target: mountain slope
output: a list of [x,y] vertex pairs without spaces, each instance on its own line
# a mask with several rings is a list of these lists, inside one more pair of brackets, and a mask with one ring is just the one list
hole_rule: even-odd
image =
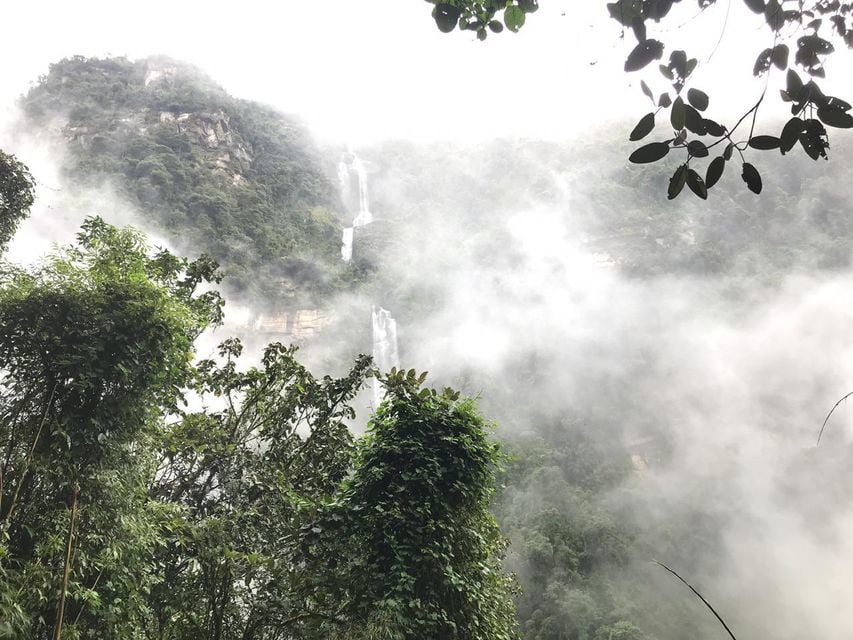
[[161,57],[132,61],[123,58],[95,59],[76,57],[57,62],[23,100],[23,108],[30,125],[58,129],[68,146],[64,170],[71,179],[90,186],[109,181],[181,250],[206,251],[222,262],[226,272],[226,287],[232,297],[280,308],[314,302],[337,289],[344,269],[339,260],[341,204],[336,186],[309,134],[299,123],[266,106],[231,97],[211,79],[193,67]]

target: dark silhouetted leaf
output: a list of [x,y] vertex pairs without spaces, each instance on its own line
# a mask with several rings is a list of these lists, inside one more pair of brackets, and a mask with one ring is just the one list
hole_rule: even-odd
[[640,140],[649,134],[654,129],[655,123],[655,113],[649,113],[642,117],[630,134],[629,139],[631,141],[636,141]]
[[853,128],[853,115],[842,110],[826,107],[822,107],[817,110],[817,115],[820,120],[827,125],[839,128]]
[[501,33],[504,28],[503,24],[498,20],[493,20],[487,24],[490,30],[495,33]]
[[750,191],[757,194],[761,194],[762,186],[761,176],[755,167],[752,164],[744,162],[742,170],[742,178],[747,185]]
[[639,164],[655,162],[661,159],[667,155],[670,149],[669,144],[665,142],[655,142],[643,146],[634,151],[629,158],[631,162]]
[[827,133],[823,125],[819,120],[813,119],[809,119],[804,122],[803,130],[800,134],[799,141],[806,152],[813,160],[817,160],[821,157],[828,159],[827,150],[829,147]]
[[784,25],[784,12],[778,0],[767,0],[767,4],[764,13],[766,22],[771,29],[778,32]]
[[754,65],[753,71],[753,75],[757,77],[761,76],[769,70],[771,63],[772,51],[770,48],[766,48],[758,56]]
[[726,128],[718,123],[712,120],[708,119],[703,119],[703,123],[707,134],[716,137],[720,137],[724,136],[726,132]]
[[668,93],[663,93],[660,97],[657,105],[663,108],[667,108],[673,103]]
[[764,0],[744,0],[749,9],[756,13],[761,14],[765,12],[766,6]]
[[624,68],[626,72],[636,71],[643,68],[653,61],[662,57],[664,47],[663,43],[653,39],[648,39],[636,46],[629,55],[625,63]]
[[772,62],[778,69],[783,70],[787,68],[789,55],[789,49],[787,45],[779,44],[773,48],[771,58]]
[[706,189],[712,188],[719,180],[722,175],[726,162],[724,156],[718,156],[709,163],[706,173],[705,183]]
[[706,157],[709,155],[709,151],[704,143],[698,140],[692,140],[688,143],[687,147],[691,155],[695,157]]
[[701,176],[693,169],[688,169],[686,176],[686,184],[696,195],[702,199],[707,199],[707,188]]
[[687,61],[686,52],[682,50],[676,50],[671,52],[670,57],[669,67],[677,77],[682,79],[686,78],[688,74],[687,67]]
[[689,105],[685,105],[685,125],[688,130],[698,135],[705,135],[707,132],[705,121],[697,110]]
[[707,95],[700,90],[694,88],[690,88],[687,93],[688,102],[699,111],[703,111],[707,109],[709,104],[709,99]]
[[646,96],[654,103],[654,96],[651,90],[645,82],[641,80],[640,84],[641,88],[641,89]]
[[674,74],[668,66],[664,65],[659,65],[659,69],[662,75],[670,81],[674,79]]
[[780,135],[780,149],[783,155],[784,154],[790,151],[794,146],[799,138],[800,133],[804,130],[805,124],[803,120],[797,117],[793,117],[785,125]]
[[453,5],[446,3],[439,3],[433,8],[432,16],[435,20],[439,30],[445,33],[453,31],[461,14],[461,9]]
[[670,117],[672,126],[677,132],[685,127],[685,120],[686,116],[684,107],[685,105],[680,95],[674,101],[671,108]]
[[639,43],[645,42],[647,38],[646,35],[646,30],[645,23],[642,17],[637,17],[632,20],[631,27],[634,34]]
[[688,165],[685,164],[678,167],[670,179],[667,197],[671,200],[677,197],[682,190],[686,182],[687,177]]
[[754,136],[749,140],[748,145],[752,148],[759,150],[770,150],[780,148],[780,139],[774,136],[764,135],[757,135],[759,136]]
[[730,160],[732,156],[734,148],[734,144],[730,143],[729,143],[726,147],[724,151],[723,156],[725,160]]
[[616,2],[606,4],[610,16],[621,24],[626,27],[630,27],[634,19],[642,17],[642,3],[638,0],[619,0]]
[[787,93],[793,101],[798,101],[800,93],[804,86],[798,74],[793,69],[789,69],[786,78],[786,91]]

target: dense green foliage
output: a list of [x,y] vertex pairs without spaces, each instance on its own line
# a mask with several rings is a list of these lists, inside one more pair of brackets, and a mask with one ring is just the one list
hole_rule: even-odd
[[[217,264],[206,257],[190,263],[161,250],[153,254],[136,231],[117,229],[94,217],[86,222],[75,246],[58,252],[32,271],[5,265],[0,283],[0,364],[3,405],[0,421],[0,638],[271,640],[275,638],[451,638],[488,640],[514,637],[515,615],[509,580],[500,566],[505,542],[488,510],[499,455],[473,405],[448,391],[443,394],[419,387],[426,376],[393,374],[384,379],[389,393],[365,439],[355,442],[347,423],[356,416],[351,404],[371,370],[370,359],[362,355],[345,377],[317,379],[295,359],[295,348],[272,343],[265,351],[261,368],[239,369],[240,343],[232,338],[221,345],[218,359],[192,364],[193,342],[203,329],[221,320],[221,299],[216,292],[195,293],[200,284],[218,280]],[[199,409],[189,412],[181,400],[191,390]]]
[[34,182],[26,166],[21,163],[13,156],[7,154],[0,150],[0,254],[4,250],[9,241],[13,236],[18,224],[27,214],[33,202]]
[[139,210],[148,224],[162,233],[181,250],[204,250],[223,264],[230,296],[283,305],[320,299],[340,286],[344,268],[340,263],[340,204],[335,183],[330,180],[310,137],[299,123],[263,105],[233,98],[198,70],[165,58],[153,58],[132,62],[122,58],[92,59],[77,57],[57,62],[24,99],[23,106],[31,125],[43,127],[59,122],[68,147],[63,170],[76,185],[112,185]]
[[216,278],[215,264],[205,260],[189,263],[162,252],[150,256],[138,233],[116,230],[96,218],[87,221],[79,237],[79,246],[55,255],[33,272],[4,266],[0,288],[0,361],[3,401],[0,428],[3,456],[0,472],[0,536],[2,625],[12,637],[47,638],[60,622],[67,592],[66,617],[88,626],[95,620],[105,637],[131,637],[147,612],[141,596],[155,578],[147,557],[157,530],[146,500],[146,475],[153,471],[150,443],[163,412],[173,411],[191,377],[192,343],[206,325],[218,320],[221,301],[216,293],[193,295],[198,284]]
[[441,393],[420,387],[427,375],[393,370],[384,380],[388,396],[371,422],[357,453],[354,474],[345,484],[338,500],[320,524],[317,545],[331,550],[323,555],[336,560],[323,574],[336,578],[337,614],[353,622],[334,637],[415,640],[423,638],[453,638],[469,640],[509,640],[515,637],[515,609],[511,601],[512,583],[500,567],[505,544],[489,508],[495,485],[495,470],[500,458],[496,445],[488,440],[484,423],[471,401],[458,402],[458,394],[448,389]]

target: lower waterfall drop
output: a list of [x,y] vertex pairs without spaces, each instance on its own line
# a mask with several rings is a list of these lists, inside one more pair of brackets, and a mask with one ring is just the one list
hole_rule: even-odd
[[354,227],[343,228],[341,252],[342,259],[347,262],[351,260],[353,248]]
[[[396,321],[391,315],[389,311],[381,307],[372,306],[372,354],[375,365],[383,374],[393,368],[399,368],[399,359]],[[374,408],[378,406],[384,398],[385,392],[379,380],[373,379]]]

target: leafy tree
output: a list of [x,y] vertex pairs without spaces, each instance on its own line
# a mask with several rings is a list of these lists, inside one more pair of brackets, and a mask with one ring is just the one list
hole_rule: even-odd
[[[686,186],[698,197],[707,200],[708,190],[718,182],[733,158],[740,159],[740,175],[749,190],[759,195],[763,187],[760,173],[752,162],[747,162],[745,152],[778,150],[783,156],[799,145],[811,160],[828,159],[829,135],[826,127],[848,129],[853,127],[853,115],[850,103],[838,97],[825,95],[814,79],[826,77],[825,59],[835,51],[834,41],[853,49],[853,4],[839,0],[743,0],[752,13],[760,15],[767,30],[768,46],[759,52],[753,68],[754,76],[769,75],[773,68],[787,72],[786,87],[781,93],[781,101],[790,105],[791,116],[777,135],[758,133],[755,127],[757,112],[764,102],[767,85],[756,103],[729,127],[706,116],[711,100],[706,92],[689,84],[699,61],[682,50],[671,51],[668,62],[658,66],[660,72],[671,84],[672,90],[656,97],[644,81],[640,87],[651,103],[651,111],[642,117],[629,135],[631,141],[641,141],[654,130],[660,111],[668,110],[665,139],[643,145],[630,154],[630,161],[638,164],[653,163],[676,151],[685,155],[670,179],[666,194],[670,200],[676,198]],[[428,0],[435,5],[432,14],[440,31],[449,32],[456,28],[475,31],[482,41],[490,32],[501,33],[504,26],[515,33],[525,24],[526,15],[538,9],[538,0],[451,0],[447,2]],[[665,43],[648,36],[649,30],[665,19],[681,0],[617,0],[606,5],[611,18],[633,33],[637,43],[628,56],[624,68],[626,72],[638,71],[663,58]],[[792,50],[795,62],[810,78],[805,81],[788,65]],[[716,0],[697,0],[702,12],[715,4]],[[697,160],[710,158],[703,174],[696,170]],[[722,152],[710,160],[711,150],[721,145]]]
[[207,404],[218,401],[222,410],[191,412],[167,428],[161,437],[159,470],[151,487],[152,497],[171,515],[165,522],[166,540],[156,553],[156,565],[162,568],[159,582],[152,590],[153,638],[261,639],[297,633],[317,594],[306,587],[310,582],[300,541],[308,523],[339,488],[352,463],[353,437],[345,421],[355,416],[349,402],[362,387],[370,366],[370,359],[362,355],[346,377],[316,379],[295,358],[296,348],[273,344],[265,350],[262,367],[240,372],[235,364],[243,349],[238,341],[228,340],[220,346],[221,365],[211,360],[200,363],[198,389]]
[[27,168],[13,156],[7,154],[0,150],[0,254],[3,251],[14,234],[18,224],[26,217],[33,203],[34,193],[34,181]]
[[476,640],[506,640],[516,637],[515,608],[511,598],[513,583],[500,564],[506,544],[488,507],[495,490],[495,473],[501,458],[496,444],[489,441],[485,424],[470,400],[459,401],[457,393],[420,387],[427,375],[393,370],[383,379],[388,395],[371,422],[355,458],[353,476],[344,485],[335,502],[321,513],[306,542],[318,557],[318,586],[332,596],[315,628],[320,637],[409,640],[432,638]]
[[146,613],[142,595],[150,584],[152,569],[148,562],[151,541],[155,536],[144,497],[151,458],[146,444],[163,412],[174,411],[191,377],[192,342],[204,327],[219,320],[221,301],[216,293],[194,294],[198,284],[217,279],[215,262],[204,259],[190,263],[163,251],[151,254],[138,232],[110,227],[99,218],[89,218],[78,237],[78,246],[58,252],[32,272],[6,265],[0,275],[0,391],[4,403],[0,415],[0,575],[0,618],[8,635],[31,638],[59,638],[64,627],[68,637],[131,637]]

